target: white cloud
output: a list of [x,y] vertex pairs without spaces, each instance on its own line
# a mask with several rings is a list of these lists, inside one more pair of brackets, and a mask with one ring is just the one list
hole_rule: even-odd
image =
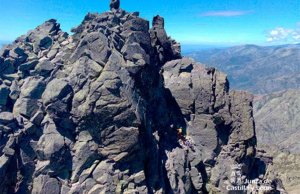
[[292,38],[296,40],[300,40],[300,29],[293,31],[292,34]]
[[254,11],[246,10],[242,10],[238,11],[232,10],[225,10],[223,11],[211,11],[202,13],[201,16],[207,17],[211,16],[216,17],[231,17],[245,15],[252,13]]
[[290,29],[282,27],[278,27],[269,31],[266,38],[267,42],[294,42],[299,42],[300,40],[300,25],[299,23],[295,29]]

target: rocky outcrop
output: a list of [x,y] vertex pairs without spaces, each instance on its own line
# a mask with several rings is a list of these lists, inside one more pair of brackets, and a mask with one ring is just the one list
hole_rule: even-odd
[[120,0],[111,0],[110,3],[110,9],[113,10],[111,11],[116,10],[120,8]]
[[152,23],[152,27],[150,31],[151,41],[152,47],[155,49],[157,57],[158,57],[158,61],[163,65],[164,63],[173,59],[181,58],[181,48],[179,43],[169,37],[166,32],[164,28],[164,18],[161,17],[157,15],[153,19]]
[[271,180],[276,180],[278,185],[275,185],[279,188],[283,186],[287,193],[291,194],[295,194],[300,192],[300,176],[299,178],[300,170],[300,164],[299,163],[300,155],[295,153],[291,153],[284,151],[280,150],[273,145],[259,145],[257,157],[258,157],[265,161],[266,166],[265,168],[267,169],[265,175],[266,179]]
[[[240,165],[240,174],[243,174],[245,180],[250,173],[252,165],[254,161],[256,138],[254,132],[254,125],[251,106],[252,97],[248,93],[235,91],[230,93],[226,75],[214,69],[206,68],[200,64],[196,64],[191,60],[183,58],[183,59],[172,61],[165,64],[163,68],[164,72],[165,87],[170,91],[175,104],[170,104],[169,107],[178,107],[181,115],[182,122],[175,125],[184,125],[184,131],[192,140],[194,147],[191,151],[189,147],[184,158],[188,158],[187,161],[190,169],[185,169],[187,174],[190,172],[192,183],[198,193],[201,186],[204,192],[209,190],[218,191],[222,193],[226,192],[228,186],[234,184],[235,181],[229,182],[230,177],[235,179],[239,177],[231,177],[234,170],[233,166]],[[179,150],[172,150],[174,155],[180,154]],[[200,175],[201,182],[196,174]],[[173,122],[180,119],[174,119]]]
[[0,101],[1,105],[0,122],[0,193],[121,193],[230,193],[228,188],[256,178],[265,172],[256,171],[256,140],[252,108],[252,96],[246,92],[230,91],[226,75],[212,68],[208,68],[180,55],[180,45],[166,35],[163,18],[158,16],[153,19],[153,28],[149,30],[149,22],[139,17],[137,12],[129,13],[117,7],[111,11],[101,14],[88,14],[80,25],[72,30],[75,34],[71,36],[61,31],[55,19],[48,21],[6,47],[0,53]]

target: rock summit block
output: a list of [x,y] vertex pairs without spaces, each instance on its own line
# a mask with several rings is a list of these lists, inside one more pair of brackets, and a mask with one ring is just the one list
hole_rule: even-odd
[[116,10],[118,10],[120,7],[120,0],[111,0],[110,3],[110,9],[111,11]]

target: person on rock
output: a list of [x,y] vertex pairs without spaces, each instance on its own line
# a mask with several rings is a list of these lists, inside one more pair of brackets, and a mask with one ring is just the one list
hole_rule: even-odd
[[178,128],[177,129],[177,135],[178,139],[180,139],[183,143],[184,145],[190,148],[194,151],[195,151],[193,144],[191,139],[186,137],[187,136],[183,133],[183,129],[184,128],[180,127]]
[[177,128],[177,137],[180,139],[184,139],[183,131],[182,127],[178,127],[180,128]]
[[110,9],[111,11],[116,10],[118,10],[120,7],[120,0],[111,0],[110,3]]

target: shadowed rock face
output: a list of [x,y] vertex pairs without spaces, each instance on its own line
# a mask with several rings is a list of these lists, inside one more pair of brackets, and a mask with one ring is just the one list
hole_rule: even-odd
[[[168,37],[165,31],[163,18],[155,16],[153,28],[149,30],[149,22],[139,17],[137,13],[130,13],[120,9],[100,14],[88,14],[80,25],[72,30],[75,34],[70,36],[60,30],[59,25],[55,20],[50,20],[41,25],[2,49],[0,53],[0,186],[0,193],[148,193],[204,193],[213,192],[228,193],[225,186],[233,184],[239,178],[254,179],[265,172],[257,172],[255,153],[256,140],[252,110],[252,96],[244,92],[230,91],[226,75],[212,68],[208,68],[180,55],[180,45]],[[182,128],[184,134],[189,140],[189,144],[177,135],[177,128]]]

